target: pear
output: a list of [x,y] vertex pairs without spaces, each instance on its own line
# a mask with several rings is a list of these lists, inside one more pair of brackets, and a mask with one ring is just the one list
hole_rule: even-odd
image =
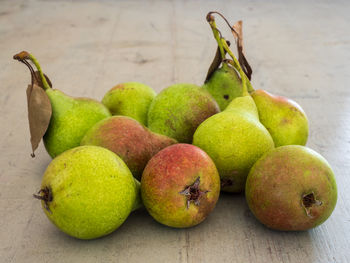
[[135,178],[140,179],[144,168],[153,155],[154,155],[162,149],[170,145],[177,143],[176,140],[163,135],[157,134],[151,131],[132,118],[124,116],[114,116],[104,119],[97,123],[89,130],[81,141],[81,145],[95,145],[104,147],[116,153],[128,166]]
[[115,154],[107,149],[96,146],[81,146],[69,150],[56,157],[49,165],[46,170],[43,177],[40,192],[34,197],[41,199],[43,210],[50,221],[62,231],[71,236],[81,239],[92,239],[102,237],[116,230],[126,219],[132,210],[140,206],[136,203],[139,189],[130,171],[123,161]]
[[335,208],[337,200],[337,187],[333,171],[327,161],[319,154],[313,150],[303,146],[295,145],[288,145],[279,147],[269,152],[259,159],[252,168],[247,179],[245,193],[247,202],[251,210],[258,220],[268,227],[273,229],[287,231],[297,231],[306,230],[317,226],[325,222]]
[[[103,119],[111,116],[109,110],[101,103],[95,100],[87,98],[74,98],[65,94],[61,91],[56,89],[52,89],[48,83],[41,69],[40,65],[34,56],[25,51],[15,55],[15,59],[22,61],[31,60],[38,70],[41,78],[42,87],[45,91],[51,103],[52,110],[52,114],[49,125],[43,138],[46,149],[50,156],[53,158],[65,151],[80,145],[80,142],[85,134],[94,124]],[[29,63],[26,63],[32,73],[34,72]]]
[[141,181],[141,194],[144,205],[152,217],[160,223],[171,227],[182,228],[195,226],[203,221],[211,212],[214,208],[219,197],[220,191],[220,178],[214,163],[208,155],[198,147],[188,144],[175,144],[162,150],[153,157],[148,163],[143,173]]
[[102,102],[110,111],[114,115],[122,115],[131,117],[135,119],[145,126],[147,125],[147,115],[149,107],[156,94],[154,90],[148,86],[141,83],[135,82],[129,82],[123,83],[117,85],[107,92],[103,98]]
[[204,89],[192,84],[175,84],[165,89],[158,94],[151,104],[148,113],[148,126],[151,131],[171,137],[175,139],[179,142],[187,143],[191,143],[192,141],[193,134],[200,123],[209,117],[219,112],[219,106],[211,95]]
[[210,77],[205,83],[202,87],[208,91],[213,97],[219,105],[221,111],[223,111],[233,99],[237,97],[242,96],[242,83],[240,78],[236,70],[226,62],[223,62],[221,67],[215,70]]
[[213,116],[204,121],[197,129],[193,137],[193,144],[204,150],[213,160],[219,172],[221,179],[221,190],[229,192],[244,192],[246,178],[250,169],[257,160],[266,152],[274,148],[274,143],[272,137],[264,126],[260,123],[257,109],[254,101],[245,88],[243,91],[244,96],[233,99],[224,111]]
[[233,99],[224,111],[209,118],[202,123],[197,129],[193,137],[193,144],[201,148],[212,158],[218,169],[221,179],[221,190],[229,192],[244,192],[246,179],[250,169],[257,160],[265,153],[274,148],[274,143],[272,138],[268,131],[259,120],[258,110],[254,101],[250,95],[251,85],[248,78],[236,57],[230,49],[226,40],[222,38],[221,34],[216,27],[215,20],[210,11],[207,16],[207,20],[211,27],[214,37],[217,41],[221,57],[225,58],[225,51],[229,54],[232,60],[225,60],[236,69],[240,76],[242,83],[242,96]]
[[309,129],[307,116],[301,107],[293,100],[280,96],[276,96],[263,90],[256,90],[251,93],[251,95],[257,106],[261,123],[268,129],[274,141],[276,147],[286,145],[305,145],[308,138]]

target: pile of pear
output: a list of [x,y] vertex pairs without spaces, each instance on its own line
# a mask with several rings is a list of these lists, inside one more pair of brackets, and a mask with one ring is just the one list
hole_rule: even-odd
[[[215,24],[211,21],[211,26],[220,51],[221,58],[220,65],[201,86],[185,83],[171,85],[158,94],[149,86],[136,82],[120,83],[106,93],[101,102],[87,98],[74,98],[53,87],[51,83],[32,54],[23,51],[13,57],[27,65],[31,72],[32,86],[37,85],[46,95],[53,110],[42,139],[48,153],[53,159],[45,171],[40,189],[34,196],[41,200],[43,210],[51,222],[68,235],[81,239],[92,239],[107,235],[119,228],[132,211],[145,208],[152,217],[161,224],[177,228],[192,227],[202,222],[214,209],[221,191],[236,193],[244,193],[249,207],[258,220],[271,229],[290,231],[310,229],[326,221],[336,205],[337,189],[333,172],[327,161],[319,154],[305,146],[309,132],[308,119],[301,107],[291,99],[271,94],[264,90],[254,90],[248,78],[224,39],[218,33]],[[40,99],[35,105],[41,105]]]

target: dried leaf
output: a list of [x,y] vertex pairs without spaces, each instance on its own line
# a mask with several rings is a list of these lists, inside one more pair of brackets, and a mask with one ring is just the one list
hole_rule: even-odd
[[247,76],[249,80],[251,80],[252,70],[244,54],[243,36],[242,23],[243,23],[241,20],[237,22],[236,23],[233,27],[234,30],[231,30],[236,40],[237,46],[238,56],[238,60],[244,72]]
[[34,85],[29,85],[26,91],[27,95],[28,115],[29,125],[31,137],[32,153],[32,157],[35,157],[34,152],[37,148],[49,125],[52,113],[51,103],[46,93],[43,88],[34,83]]
[[[205,83],[209,80],[211,76],[214,72],[217,68],[218,69],[222,62],[222,60],[219,47],[218,47],[216,51],[215,57],[214,58],[208,70],[207,75],[205,81]],[[230,44],[227,40],[228,45],[230,45]],[[226,55],[226,51],[224,51],[225,53]]]
[[216,51],[215,57],[214,58],[208,70],[207,75],[205,81],[206,82],[208,81],[215,70],[218,69],[222,61],[219,46]]

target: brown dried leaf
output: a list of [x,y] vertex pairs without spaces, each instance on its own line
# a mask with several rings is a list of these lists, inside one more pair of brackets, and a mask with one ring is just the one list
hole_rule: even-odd
[[215,57],[214,58],[209,68],[205,79],[205,84],[208,81],[215,70],[218,69],[222,61],[219,46],[216,51]]
[[44,89],[39,86],[35,83],[34,85],[29,85],[26,91],[27,95],[28,115],[29,125],[31,137],[32,153],[32,157],[35,157],[34,152],[37,148],[48,127],[52,113],[51,103]]
[[[207,75],[205,81],[205,83],[209,80],[211,76],[214,72],[217,68],[218,69],[222,62],[222,60],[219,47],[218,47],[216,51],[215,57],[214,58],[208,70]],[[230,45],[230,44],[227,40],[228,45]],[[226,51],[224,51],[225,53],[226,55]]]
[[244,23],[240,20],[233,25],[233,29],[235,30],[231,30],[235,39],[236,39],[238,55],[238,60],[244,72],[247,76],[249,80],[251,80],[252,70],[244,54],[243,36],[242,23]]

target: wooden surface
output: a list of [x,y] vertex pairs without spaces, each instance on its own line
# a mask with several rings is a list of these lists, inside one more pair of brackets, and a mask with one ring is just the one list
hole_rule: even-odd
[[[283,3],[267,1],[33,1],[9,1],[0,1],[0,135],[1,154],[0,165],[0,262],[252,262],[349,262],[350,234],[350,69],[350,3],[346,1],[306,1]],[[243,196],[223,194],[214,212],[199,226],[184,230],[172,229],[158,224],[144,211],[133,213],[119,230],[104,238],[91,241],[80,241],[63,234],[50,223],[42,211],[39,202],[31,197],[39,189],[42,175],[50,160],[41,143],[35,159],[31,158],[27,117],[25,89],[30,80],[28,70],[22,65],[12,60],[12,55],[22,50],[28,50],[37,57],[56,88],[74,96],[87,96],[101,99],[106,91],[119,82],[138,81],[148,84],[158,91],[176,82],[202,83],[215,50],[215,42],[204,16],[211,10],[222,11],[232,23],[243,18],[247,56],[253,68],[253,86],[295,99],[305,110],[309,118],[311,132],[308,145],[328,159],[335,172],[339,191],[337,207],[328,221],[321,226],[307,232],[290,233],[271,231],[256,221],[248,209]],[[220,28],[225,29],[224,23],[218,22]],[[222,30],[227,37],[230,32]]]

